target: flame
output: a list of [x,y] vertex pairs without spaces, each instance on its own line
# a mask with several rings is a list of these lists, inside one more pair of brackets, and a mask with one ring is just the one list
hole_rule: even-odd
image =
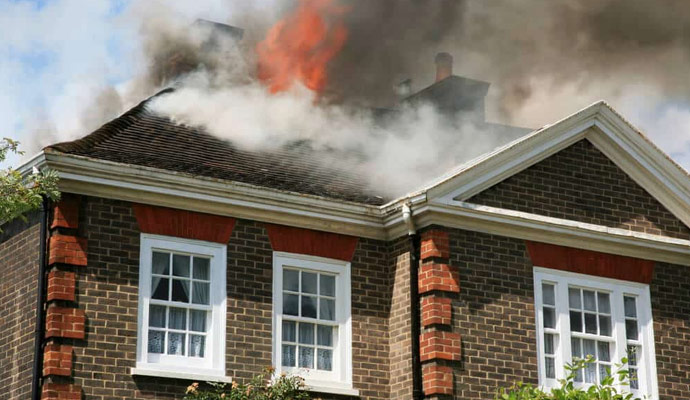
[[270,29],[265,39],[257,45],[258,61],[258,78],[267,85],[271,93],[286,91],[297,81],[313,91],[321,94],[327,83],[327,64],[343,47],[349,34],[341,18],[348,10],[336,4],[335,0],[300,0],[299,6],[294,12],[278,22]]

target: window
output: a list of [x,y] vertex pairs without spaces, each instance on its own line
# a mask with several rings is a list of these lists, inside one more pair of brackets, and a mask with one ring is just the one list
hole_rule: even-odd
[[648,285],[534,267],[537,320],[540,383],[547,387],[559,386],[557,380],[565,378],[564,364],[592,355],[595,361],[576,375],[575,382],[584,386],[598,383],[610,372],[615,372],[615,366],[622,358],[627,357],[631,378],[630,387],[621,388],[632,392],[637,395],[647,395],[657,399],[656,377],[651,310]]
[[226,248],[222,244],[153,235],[142,234],[141,239],[137,365],[136,372],[143,373],[147,371],[168,372],[167,377],[172,373],[202,376],[225,376],[224,358],[225,348],[226,276]]
[[350,264],[342,261],[299,255],[274,252],[273,300],[273,337],[274,347],[273,352],[274,364],[279,372],[294,373],[304,377],[308,385],[315,389],[347,394],[351,394],[351,344],[350,297]]

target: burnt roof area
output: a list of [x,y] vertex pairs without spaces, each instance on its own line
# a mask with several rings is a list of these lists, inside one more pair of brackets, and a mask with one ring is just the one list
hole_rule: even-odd
[[[346,170],[328,167],[326,162],[313,154],[308,145],[296,143],[275,151],[249,151],[238,148],[228,141],[217,138],[198,128],[177,124],[168,118],[149,111],[146,106],[147,100],[83,138],[73,141],[47,146],[47,150],[119,163],[148,167],[249,184],[262,187],[371,205],[382,205],[387,199],[371,191],[364,178]],[[169,89],[158,94],[168,93]]]

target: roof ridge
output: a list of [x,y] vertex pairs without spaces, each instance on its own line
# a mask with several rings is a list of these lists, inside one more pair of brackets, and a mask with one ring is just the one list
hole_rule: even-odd
[[45,147],[44,150],[55,150],[59,152],[72,152],[76,151],[81,152],[93,147],[116,135],[122,130],[126,129],[134,123],[142,113],[147,111],[146,105],[153,99],[159,96],[175,91],[175,88],[166,88],[151,96],[125,112],[119,116],[102,125],[98,128],[85,136],[75,140],[56,143]]

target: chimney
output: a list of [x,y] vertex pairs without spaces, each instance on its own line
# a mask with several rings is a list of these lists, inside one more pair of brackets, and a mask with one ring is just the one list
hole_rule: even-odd
[[449,77],[453,74],[453,56],[446,52],[441,52],[436,55],[435,59],[436,69],[436,81],[434,82],[439,82]]

